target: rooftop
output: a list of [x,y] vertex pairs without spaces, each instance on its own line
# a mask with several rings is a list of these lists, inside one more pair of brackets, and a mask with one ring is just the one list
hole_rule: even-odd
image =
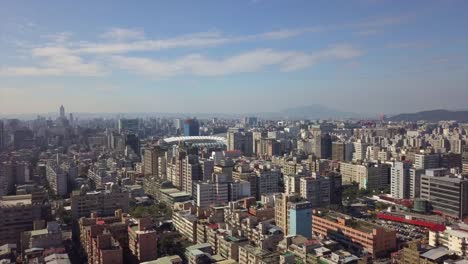
[[175,255],[171,256],[170,256],[159,258],[157,260],[141,263],[144,264],[171,264],[177,261],[180,262],[182,262],[182,260],[179,256]]
[[421,255],[421,257],[432,260],[437,260],[446,255],[454,253],[451,251],[443,247],[439,247],[430,250]]
[[322,211],[319,213],[314,213],[314,216],[318,216],[325,219],[330,220],[328,221],[338,222],[338,219],[341,218],[346,220],[346,226],[360,231],[368,233],[372,233],[374,229],[385,229],[384,227],[361,220],[350,217],[352,216],[347,215],[334,211]]
[[30,233],[32,237],[37,236],[47,235],[48,233],[48,229],[41,229],[39,230],[35,230],[30,232]]
[[32,197],[29,193],[28,195],[18,195],[6,196],[2,196],[0,199],[0,207],[6,207],[22,205],[31,205],[32,203]]
[[160,192],[172,197],[183,197],[190,196],[190,194],[186,192],[180,191],[179,189],[173,188],[169,188],[167,189],[160,189]]

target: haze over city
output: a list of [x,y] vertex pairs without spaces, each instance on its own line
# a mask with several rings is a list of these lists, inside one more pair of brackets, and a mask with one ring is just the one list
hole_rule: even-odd
[[251,0],[247,1],[168,1],[122,2],[117,4],[113,1],[4,1],[0,6],[0,114],[51,113],[62,103],[72,112],[88,112],[245,113],[272,112],[297,106],[320,105],[341,111],[372,115],[381,113],[390,114],[435,109],[461,110],[467,108],[468,96],[468,2],[459,0],[401,1],[371,0],[341,1],[284,1]]

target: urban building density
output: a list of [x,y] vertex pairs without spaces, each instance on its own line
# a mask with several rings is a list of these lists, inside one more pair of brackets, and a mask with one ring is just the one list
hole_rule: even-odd
[[468,264],[468,1],[396,1],[374,0],[334,1],[92,1],[0,1],[0,264],[324,264]]
[[[0,214],[0,237],[1,259],[20,260],[25,263],[69,262],[86,263],[375,263],[391,260],[397,263],[435,263],[466,258],[466,226],[462,223],[468,219],[466,176],[463,171],[468,126],[449,120],[437,124],[342,120],[338,121],[197,119],[171,118],[80,119],[78,115],[69,116],[59,110],[57,120],[49,120],[42,117],[30,122],[7,120],[3,122],[4,147],[0,154]],[[419,246],[412,245],[416,241],[426,242]]]

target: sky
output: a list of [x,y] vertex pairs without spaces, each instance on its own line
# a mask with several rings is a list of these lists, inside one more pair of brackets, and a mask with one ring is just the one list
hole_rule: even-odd
[[291,107],[318,104],[334,109],[358,113],[397,113],[436,109],[468,109],[468,0],[378,0],[320,1],[300,0],[126,1],[48,1],[18,1],[0,1],[0,114],[37,113],[56,112],[62,103],[69,112],[107,112],[231,113],[274,112]]

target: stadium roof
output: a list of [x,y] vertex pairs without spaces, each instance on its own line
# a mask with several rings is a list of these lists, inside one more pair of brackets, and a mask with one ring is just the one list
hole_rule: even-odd
[[186,143],[191,144],[195,146],[207,147],[224,146],[227,144],[226,138],[217,136],[182,136],[180,137],[172,137],[164,139],[164,142],[168,144]]

